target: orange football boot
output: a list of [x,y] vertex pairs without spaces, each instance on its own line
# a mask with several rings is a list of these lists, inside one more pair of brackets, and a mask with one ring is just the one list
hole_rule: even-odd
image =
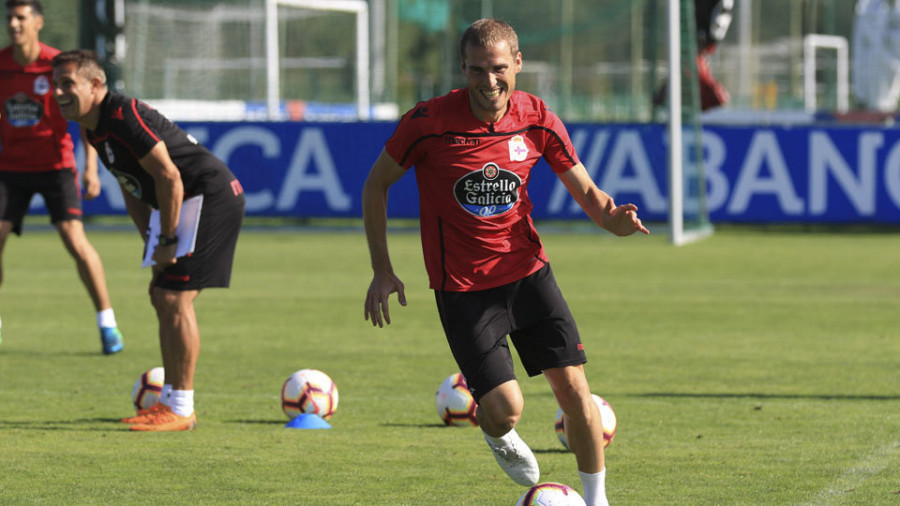
[[130,431],[189,431],[194,429],[198,423],[194,411],[188,416],[180,416],[173,412],[170,407],[163,405],[163,408],[149,415],[149,419],[145,422],[130,426]]
[[157,403],[146,409],[142,409],[138,410],[136,416],[123,418],[120,421],[127,424],[140,424],[148,422],[151,415],[162,409],[165,406],[160,402]]

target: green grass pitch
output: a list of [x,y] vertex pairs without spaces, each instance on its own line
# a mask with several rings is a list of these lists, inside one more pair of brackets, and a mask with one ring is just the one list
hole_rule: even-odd
[[[118,321],[125,336],[125,352],[103,357],[89,300],[55,232],[35,226],[8,242],[0,302],[0,504],[293,504],[512,505],[525,490],[508,479],[496,464],[476,428],[444,428],[434,410],[434,394],[441,381],[455,369],[440,328],[422,264],[418,233],[398,230],[389,237],[395,268],[406,285],[408,307],[392,306],[393,326],[377,330],[363,320],[363,300],[371,275],[364,235],[359,231],[247,229],[240,240],[231,289],[204,291],[196,303],[203,345],[196,378],[197,431],[187,433],[132,434],[117,419],[131,414],[130,389],[138,374],[160,364],[155,319],[147,295],[148,273],[139,269],[141,248],[137,233],[88,226],[89,236],[102,256]],[[619,421],[617,436],[607,451],[607,495],[615,505],[897,504],[900,499],[900,385],[898,381],[900,293],[897,235],[725,228],[703,242],[680,248],[670,247],[663,236],[615,238],[603,233],[561,233],[539,226],[557,278],[578,322],[589,360],[586,369],[593,391],[611,402]],[[564,482],[580,490],[573,456],[560,446],[552,429],[556,407],[545,379],[521,377],[527,405],[518,431],[537,453],[544,481]],[[278,399],[283,380],[300,368],[319,368],[336,379],[341,400],[330,430],[287,430]]]

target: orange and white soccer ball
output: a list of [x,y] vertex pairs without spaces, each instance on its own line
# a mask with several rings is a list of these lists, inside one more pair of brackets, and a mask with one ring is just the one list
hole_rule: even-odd
[[148,409],[159,402],[162,389],[164,384],[165,372],[163,367],[154,367],[140,375],[134,383],[132,393],[132,400],[136,411],[144,410]]
[[338,406],[339,397],[338,388],[330,377],[324,372],[314,369],[301,369],[291,375],[284,383],[282,389],[282,408],[286,416],[291,420],[304,413],[317,415],[326,420],[333,416]]
[[[606,400],[596,394],[592,394],[592,397],[599,409],[601,416],[601,421],[603,430],[604,444],[605,449],[611,442],[616,433],[617,423],[616,415],[611,406]],[[562,409],[558,409],[557,412],[554,425],[557,436],[562,445],[567,449],[569,449],[565,432],[563,413]]]
[[461,373],[456,373],[447,377],[441,384],[436,394],[435,402],[437,414],[446,426],[478,426],[476,415],[477,404],[468,389],[465,379]]
[[586,506],[584,499],[572,488],[564,484],[551,482],[534,485],[521,496],[515,506]]

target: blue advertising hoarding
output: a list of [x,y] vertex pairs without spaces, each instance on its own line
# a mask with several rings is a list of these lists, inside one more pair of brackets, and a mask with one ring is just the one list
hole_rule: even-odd
[[[712,222],[799,223],[900,223],[900,130],[880,127],[803,125],[799,126],[705,126],[702,134],[703,156],[707,179],[707,201]],[[368,171],[396,125],[391,122],[353,123],[181,122],[181,126],[232,167],[247,193],[247,215],[286,217],[361,217],[361,191]],[[668,207],[666,163],[667,137],[664,124],[571,124],[568,130],[581,160],[598,185],[621,202],[635,202],[646,221],[665,221]],[[543,161],[534,170],[528,191],[534,204],[535,219],[587,219]],[[419,214],[414,174],[409,173],[390,190],[389,216],[412,218]],[[114,178],[101,168],[104,191],[99,198],[85,203],[85,215],[125,214],[125,207]],[[80,165],[84,154],[76,138],[77,154]],[[34,211],[40,211],[43,205],[37,198]]]

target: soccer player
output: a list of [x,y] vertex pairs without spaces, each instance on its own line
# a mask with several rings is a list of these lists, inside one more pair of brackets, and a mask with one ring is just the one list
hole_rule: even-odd
[[[69,253],[75,260],[79,275],[90,296],[96,311],[103,353],[112,354],[123,350],[123,342],[110,301],[101,259],[87,238],[82,221],[82,205],[72,139],[67,130],[67,123],[52,98],[50,59],[60,51],[39,42],[39,33],[43,26],[43,9],[39,0],[10,0],[5,2],[7,29],[12,44],[0,51],[0,99],[2,106],[0,113],[0,283],[2,283],[2,254],[11,231],[21,236],[23,221],[34,193],[42,194],[51,219]],[[95,165],[87,165],[83,177],[86,190],[85,198],[92,199],[100,193],[100,184]]]
[[140,101],[107,90],[105,74],[93,52],[85,50],[62,52],[52,60],[54,94],[64,117],[79,124],[86,139],[97,151],[104,164],[119,181],[128,212],[144,240],[146,259],[154,262],[149,290],[151,302],[156,310],[165,380],[160,404],[144,413],[123,420],[135,431],[171,431],[192,430],[197,422],[194,410],[194,373],[201,342],[193,303],[203,288],[229,287],[235,249],[245,210],[245,198],[241,185],[226,165],[188,134],[155,110]]
[[479,407],[476,414],[485,438],[501,468],[516,482],[527,487],[540,481],[536,457],[514,429],[522,413],[524,400],[515,375],[506,335],[510,336],[529,375],[543,373],[567,419],[565,424],[588,504],[606,504],[602,424],[583,369],[586,357],[574,320],[559,290],[530,214],[532,206],[526,190],[532,169],[542,155],[587,215],[598,225],[615,234],[649,233],[638,219],[634,204],[616,205],[610,196],[598,189],[577,157],[563,123],[539,98],[515,89],[516,77],[523,66],[516,33],[506,22],[483,18],[469,26],[460,39],[461,69],[468,87],[421,103],[405,114],[372,167],[363,189],[363,213],[373,272],[364,307],[365,318],[380,327],[391,322],[388,304],[390,294],[396,292],[400,305],[406,305],[404,286],[393,270],[387,246],[386,213],[389,188],[414,165],[420,200],[420,222],[426,269],[450,349]]

